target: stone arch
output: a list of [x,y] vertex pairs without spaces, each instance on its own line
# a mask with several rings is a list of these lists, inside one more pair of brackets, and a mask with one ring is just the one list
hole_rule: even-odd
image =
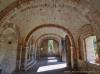
[[52,24],[45,24],[38,26],[29,32],[24,41],[23,46],[22,52],[23,50],[22,55],[22,59],[21,60],[22,66],[22,70],[24,68],[25,56],[26,50],[25,46],[26,48],[27,42],[28,40],[35,31],[42,28],[49,27],[57,28],[63,30],[65,33],[66,31],[66,35],[67,34],[71,44],[71,48],[72,46],[75,50],[75,46],[74,39],[70,31],[64,27],[58,25]]
[[77,42],[78,50],[77,49],[78,53],[78,58],[82,60],[82,58],[84,61],[84,58],[82,56],[81,50],[79,49],[82,49],[83,45],[82,40],[83,40],[88,37],[91,36],[96,35],[96,30],[92,24],[85,24],[85,25],[81,27],[78,34],[78,38]]
[[[47,42],[49,39],[52,39],[55,44],[57,45],[57,49],[54,49],[53,51],[58,51],[56,52],[56,55],[58,55],[57,52],[59,53],[59,43],[58,40],[53,37],[49,37],[50,38],[46,37],[44,38],[39,42],[39,46],[38,49],[41,49],[42,46],[43,46],[44,43],[46,42],[45,47],[46,47],[45,51],[42,52],[45,52],[46,51],[48,53],[48,42]],[[60,55],[60,54],[59,54]]]
[[[50,39],[54,40],[58,43],[59,47],[59,53],[60,51],[59,55],[61,58],[62,53],[60,52],[62,48],[61,45],[61,38],[63,38],[59,35],[54,33],[46,33],[44,34],[43,34],[36,39],[35,44],[35,48],[38,49],[41,45],[42,41],[46,39]],[[38,51],[37,49],[36,52]]]
[[[20,9],[22,7],[20,6],[24,4],[29,5],[32,0],[25,0],[27,1],[21,0],[22,1],[18,0],[16,1],[15,1],[8,6],[1,12],[0,13],[0,18],[1,24],[3,20],[1,20],[5,17],[3,16],[8,16],[8,13],[11,13],[9,12],[16,9]],[[77,2],[78,1],[71,1],[75,3],[74,5],[70,3],[69,1],[70,5],[69,3],[68,6],[73,8],[74,7],[79,13],[80,11],[80,9],[76,6],[78,5],[75,5]],[[64,4],[60,6],[62,7],[66,6],[65,7],[67,6]],[[24,10],[30,9],[30,7],[29,7]],[[46,3],[44,6],[48,6]],[[36,0],[33,1],[36,2]],[[34,9],[36,7],[35,5]],[[56,6],[55,4],[54,6]],[[82,11],[81,10],[81,12],[82,12]]]
[[64,27],[58,25],[52,24],[43,24],[45,25],[41,25],[35,28],[29,32],[24,41],[24,44],[25,46],[28,40],[32,34],[33,33],[37,30],[42,28],[49,27],[57,28],[63,30],[65,33],[66,31],[66,33],[68,36],[70,40],[71,44],[71,46],[75,46],[73,37],[70,31]]
[[41,45],[44,40],[51,39],[57,42],[58,43],[59,43],[57,39],[54,38],[56,37],[46,37],[41,40],[39,45]]
[[[45,34],[44,34],[37,38],[35,42],[36,43],[35,46],[39,40],[43,37],[47,36],[48,35],[55,35],[60,38],[62,37],[56,34],[51,33],[47,33]],[[57,41],[59,42],[58,39]]]
[[49,36],[42,38],[39,43],[40,47],[42,43],[45,39],[46,40],[51,39],[55,41],[59,44],[59,40],[55,39],[57,38],[52,36],[47,37]]

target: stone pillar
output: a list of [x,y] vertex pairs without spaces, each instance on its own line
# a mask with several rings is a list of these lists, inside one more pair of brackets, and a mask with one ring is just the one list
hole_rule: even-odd
[[68,68],[72,69],[71,62],[71,50],[70,47],[67,51],[67,58],[68,62],[67,60],[68,65],[67,63]]
[[74,58],[72,57],[74,57],[73,53],[74,47],[72,46],[70,47],[71,53],[71,67],[73,70],[74,66]]
[[98,61],[100,65],[100,40],[97,40],[97,46],[98,58],[99,58]]
[[29,50],[30,50],[27,44],[25,50],[26,50],[25,55],[24,67],[24,69],[25,69],[28,62],[26,61],[28,61],[27,57],[29,53],[30,55]]
[[16,67],[16,71],[20,70],[21,63],[21,59],[22,49],[22,44],[20,43],[19,42],[17,50],[17,54]]
[[77,49],[74,49],[76,48],[72,46],[70,47],[71,51],[71,65],[72,69],[77,70],[78,65],[77,61],[78,63],[77,59],[78,61],[77,53]]
[[21,61],[21,68],[19,69],[24,70],[25,70],[25,60],[26,50],[26,46],[28,45],[24,45],[24,47],[22,48]]
[[62,44],[60,40],[59,45],[59,53],[61,59],[62,57]]

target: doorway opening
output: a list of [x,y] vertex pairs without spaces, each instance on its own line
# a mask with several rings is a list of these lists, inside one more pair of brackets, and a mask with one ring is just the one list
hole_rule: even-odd
[[59,42],[55,40],[51,39],[46,39],[42,41],[40,45],[40,49],[39,54],[40,56],[38,57],[59,57],[60,55],[61,48],[60,50],[59,46]]
[[61,50],[59,44],[60,46],[60,43],[54,39],[45,39],[41,42],[40,51],[40,56],[39,63],[40,63],[37,70],[37,74],[39,72],[50,72],[54,71],[65,70],[66,66],[66,62],[62,61],[61,55],[60,52]]
[[54,47],[53,42],[53,40],[48,40],[48,52],[49,56],[52,56]]

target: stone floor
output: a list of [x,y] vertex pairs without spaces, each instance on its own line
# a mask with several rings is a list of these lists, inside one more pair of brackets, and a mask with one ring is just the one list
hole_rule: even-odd
[[[67,67],[64,66],[67,66],[65,62],[63,62],[59,58],[56,58],[56,57],[48,57],[48,58],[43,58],[39,60],[39,62],[35,66],[27,71],[20,71],[14,74],[84,74],[84,73],[77,73],[77,72],[73,72],[67,69]],[[45,69],[49,69],[49,70],[45,70]],[[62,67],[62,68],[59,68],[59,67]],[[56,69],[56,68],[59,68],[59,69]],[[50,70],[50,69],[53,69],[53,70]],[[44,69],[44,70],[41,69]],[[60,65],[58,66],[58,65]],[[54,69],[53,68],[54,68]],[[39,71],[40,70],[40,71]],[[45,70],[45,71],[44,70]]]

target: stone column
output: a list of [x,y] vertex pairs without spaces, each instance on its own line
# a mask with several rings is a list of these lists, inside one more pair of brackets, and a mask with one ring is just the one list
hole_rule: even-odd
[[17,56],[16,67],[16,71],[20,70],[21,64],[21,60],[22,48],[22,44],[20,42],[18,45],[17,52]]
[[73,70],[74,66],[74,58],[72,58],[76,55],[73,55],[73,53],[74,47],[72,46],[70,47],[71,53],[71,67]]
[[23,45],[25,46],[22,48],[21,61],[21,68],[19,69],[24,70],[25,70],[25,62],[26,50],[27,45]]
[[[28,44],[25,49],[26,50],[25,55],[24,67],[25,69],[28,62],[26,61],[28,61],[27,57],[29,53],[30,49],[29,50]],[[30,57],[29,58],[30,60]]]
[[71,50],[70,47],[67,51],[67,58],[68,62],[67,60],[68,64],[67,65],[69,69],[72,69],[71,62]]

